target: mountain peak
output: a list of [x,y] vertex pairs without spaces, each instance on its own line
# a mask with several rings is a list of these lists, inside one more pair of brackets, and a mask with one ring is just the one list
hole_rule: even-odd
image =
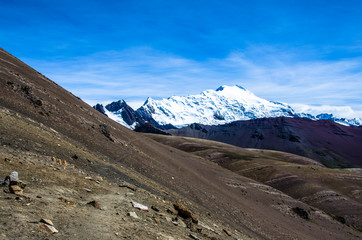
[[150,97],[147,97],[146,101],[144,102],[143,106],[148,104],[154,100]]
[[239,85],[227,86],[229,85],[223,85],[221,86],[215,90],[218,91],[224,91],[226,89],[235,89],[239,90],[240,89],[245,91],[247,90],[243,87]]

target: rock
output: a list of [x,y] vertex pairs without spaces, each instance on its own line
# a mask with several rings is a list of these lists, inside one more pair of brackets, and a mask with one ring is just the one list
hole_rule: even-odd
[[195,226],[193,222],[189,222],[191,223],[186,226],[191,230],[189,231],[196,232],[197,231]]
[[152,209],[157,212],[159,212],[159,210],[156,206],[152,205],[151,208]]
[[189,237],[195,240],[201,240],[201,238],[199,238],[192,234],[189,234]]
[[155,222],[159,224],[162,222],[157,218],[153,216],[154,217],[152,217]]
[[14,194],[20,195],[24,192],[23,191],[18,185],[11,185],[9,188],[10,192]]
[[198,220],[191,211],[188,210],[183,204],[178,201],[174,204],[174,208],[178,211],[178,215],[183,218],[186,219],[190,218],[192,221],[192,222],[197,224],[198,222]]
[[101,209],[100,204],[95,200],[92,201],[87,203],[87,204],[92,206],[98,209]]
[[186,228],[188,226],[182,221],[180,221],[178,222],[180,227]]
[[184,219],[184,224],[185,222],[186,227],[190,229],[190,231],[195,232],[196,232],[196,228],[191,218],[187,218],[189,219]]
[[139,218],[135,212],[129,212],[127,215],[133,218],[138,219],[139,219]]
[[26,185],[27,184],[25,184],[20,181],[19,182],[18,172],[15,171],[10,174],[10,175],[5,177],[5,178],[2,182],[3,185],[18,185],[22,188],[24,189]]
[[41,183],[43,181],[40,179],[38,179],[34,177],[32,177],[32,181]]
[[310,219],[309,218],[309,215],[307,211],[306,212],[303,208],[297,207],[291,209],[300,217],[306,220]]
[[12,181],[17,182],[19,181],[18,175],[18,172],[14,171],[15,172],[12,172],[9,176],[11,182],[14,182]]
[[346,221],[344,217],[340,216],[336,216],[333,218],[343,224],[346,224]]
[[172,218],[167,216],[165,216],[166,221],[168,222],[172,222]]
[[21,181],[10,181],[8,185],[11,186],[18,186],[22,189],[25,189],[26,185],[27,184]]
[[131,185],[127,183],[123,181],[123,182],[119,184],[119,187],[124,187],[129,189],[133,191],[136,191],[136,188],[132,186],[129,186]]
[[225,229],[222,230],[229,236],[233,235],[231,233],[231,232]]
[[139,203],[132,201],[132,203],[133,207],[144,211],[148,211],[149,210],[148,207]]
[[66,203],[66,205],[76,206],[78,204],[76,202],[72,201],[69,200],[62,197],[60,197],[59,200],[60,200],[64,203]]
[[52,234],[57,233],[58,233],[58,230],[53,226],[46,224],[44,224],[40,226],[40,228]]
[[40,221],[41,222],[51,226],[54,226],[53,222],[51,220],[42,218]]
[[177,215],[179,213],[173,209],[167,209],[166,211],[171,214],[173,215]]

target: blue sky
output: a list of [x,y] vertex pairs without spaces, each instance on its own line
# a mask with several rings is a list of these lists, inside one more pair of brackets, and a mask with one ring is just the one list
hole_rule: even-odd
[[241,85],[263,98],[297,104],[351,106],[357,115],[362,116],[362,1],[356,0],[340,1],[328,0],[273,1],[193,0],[174,1],[140,0],[64,1],[40,0],[0,0],[0,43],[2,47],[90,104],[123,98],[134,106],[138,105],[149,96],[156,99],[173,95],[197,94],[206,89],[215,89],[221,85]]

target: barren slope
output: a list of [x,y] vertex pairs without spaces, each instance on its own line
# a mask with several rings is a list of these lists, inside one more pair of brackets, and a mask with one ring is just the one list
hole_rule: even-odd
[[206,140],[182,137],[155,135],[147,134],[147,136],[162,143],[172,146],[181,150],[195,154],[218,164],[237,173],[273,187],[294,198],[302,201],[323,210],[331,216],[346,224],[362,231],[362,173],[349,170],[330,169],[315,161],[310,159],[292,154],[269,150],[249,149],[245,149],[222,143]]

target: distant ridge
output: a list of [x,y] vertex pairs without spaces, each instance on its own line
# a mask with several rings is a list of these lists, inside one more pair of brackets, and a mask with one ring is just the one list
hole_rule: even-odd
[[268,118],[256,119],[245,121],[237,121],[222,125],[212,126],[197,124],[192,124],[186,127],[179,129],[175,129],[169,132],[174,135],[200,138],[218,141],[246,148],[251,148],[275,150],[287,152],[310,158],[323,163],[325,166],[335,168],[343,168],[357,166],[362,167],[362,127],[346,126],[341,125],[329,120],[321,120],[315,121],[308,119],[279,117],[277,118]]

